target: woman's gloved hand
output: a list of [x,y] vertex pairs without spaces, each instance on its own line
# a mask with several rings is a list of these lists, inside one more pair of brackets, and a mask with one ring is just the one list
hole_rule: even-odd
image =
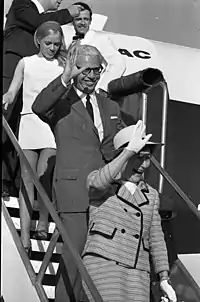
[[163,296],[161,301],[165,302],[166,301],[173,302],[177,302],[177,299],[176,294],[173,288],[168,282],[168,280],[162,280],[160,283],[160,287],[163,292],[165,296],[164,297]]
[[127,147],[126,148],[127,150],[132,151],[136,153],[138,153],[146,144],[149,140],[151,138],[152,134],[145,135],[146,126],[144,124],[141,120],[139,120],[133,129],[132,135]]

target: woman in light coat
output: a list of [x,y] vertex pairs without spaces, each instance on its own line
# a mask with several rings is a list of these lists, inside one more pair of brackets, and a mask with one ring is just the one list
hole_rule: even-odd
[[[156,143],[149,142],[151,135],[145,136],[145,127],[140,120],[135,126],[126,127],[117,134],[114,139],[114,143],[115,149],[121,152],[114,160],[102,168],[89,174],[87,181],[90,197],[90,216],[88,236],[84,251],[82,257],[85,265],[104,302],[148,302],[150,298],[150,268],[149,257],[151,256],[156,273],[159,275],[161,288],[170,301],[176,302],[176,295],[169,282],[168,270],[169,271],[167,252],[161,225],[161,220],[158,211],[159,203],[158,192],[146,183],[143,178],[144,171],[150,166],[150,157]],[[90,301],[94,301],[91,295],[84,284],[87,293]],[[117,183],[117,189],[113,190],[113,183]]]

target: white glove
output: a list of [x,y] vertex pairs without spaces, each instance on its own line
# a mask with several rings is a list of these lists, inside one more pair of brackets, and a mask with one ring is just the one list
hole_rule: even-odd
[[[160,285],[161,289],[167,297],[170,302],[177,302],[177,299],[176,294],[174,290],[170,284],[169,285],[168,280],[164,280],[160,282]],[[166,301],[165,299],[167,298],[162,298],[162,301]]]
[[132,134],[130,141],[127,147],[126,148],[127,150],[132,151],[136,153],[138,153],[145,145],[149,140],[151,138],[152,134],[145,135],[145,131],[146,127],[140,119],[135,126],[135,127]]

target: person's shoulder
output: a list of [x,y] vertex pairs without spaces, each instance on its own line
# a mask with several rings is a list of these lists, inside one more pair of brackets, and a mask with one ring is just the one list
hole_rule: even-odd
[[159,196],[158,191],[150,185],[146,183],[144,184],[147,186],[149,193],[155,195],[155,196]]
[[117,102],[113,101],[109,96],[106,91],[104,96],[104,94],[101,93],[103,92],[96,92],[96,96],[98,99],[99,97],[101,101],[105,101],[104,102],[113,106],[118,106]]
[[73,26],[71,25],[73,24],[65,24],[61,26],[65,40],[69,40],[71,43],[72,38],[75,34],[75,31]]
[[106,98],[108,102],[109,102],[111,106],[116,108],[120,110],[120,108],[117,102],[113,100],[108,96],[107,98]]
[[90,35],[92,37],[93,41],[98,41],[99,44],[103,42],[106,43],[107,43],[109,39],[108,35],[104,32],[92,30],[89,30],[88,35]]
[[107,96],[102,96],[101,94],[97,94],[97,97],[99,97],[101,102],[105,103],[104,104],[104,107],[113,112],[114,112],[118,113],[120,110],[120,108],[116,101],[114,101],[110,98],[108,97],[110,96],[105,97]]
[[37,9],[37,8],[33,1],[29,0],[13,0],[13,2],[11,6],[13,9],[16,9],[20,7],[31,7],[35,9]]
[[35,61],[35,62],[39,60],[39,58],[37,54],[33,54],[35,55],[27,56],[23,57],[24,61],[26,62],[30,62]]

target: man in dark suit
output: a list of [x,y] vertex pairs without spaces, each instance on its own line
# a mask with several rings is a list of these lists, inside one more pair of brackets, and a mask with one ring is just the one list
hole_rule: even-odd
[[[25,56],[30,56],[34,54],[38,51],[34,43],[33,35],[38,26],[44,22],[50,20],[59,22],[61,24],[65,24],[71,22],[73,17],[78,16],[82,6],[73,5],[67,9],[56,11],[62,0],[13,0],[12,4],[7,15],[7,20],[5,26],[4,34],[3,57],[3,94],[7,91],[12,80],[16,66],[20,59]],[[3,183],[3,196],[16,194],[11,190],[17,163],[17,157],[9,140],[4,131],[3,134],[3,177],[2,175]],[[21,90],[18,96],[13,103],[4,113],[5,118],[9,123],[14,133],[17,135],[20,114],[22,103]],[[53,12],[46,13],[49,9]]]
[[[120,117],[120,111],[117,103],[95,93],[95,88],[100,78],[102,67],[102,57],[99,51],[95,47],[87,45],[83,45],[78,48],[72,47],[69,53],[64,73],[49,84],[37,97],[32,107],[34,113],[36,113],[41,119],[49,124],[55,136],[57,145],[57,150],[54,183],[57,207],[68,234],[75,248],[81,254],[85,243],[87,232],[87,217],[89,203],[88,194],[86,187],[86,177],[92,170],[97,169],[106,162],[112,160],[114,153],[113,138],[117,131],[124,127]],[[56,287],[56,302],[79,301],[79,297],[81,288],[80,276],[68,248],[64,245],[58,273],[59,277],[58,283]],[[73,85],[69,83],[73,77]]]

